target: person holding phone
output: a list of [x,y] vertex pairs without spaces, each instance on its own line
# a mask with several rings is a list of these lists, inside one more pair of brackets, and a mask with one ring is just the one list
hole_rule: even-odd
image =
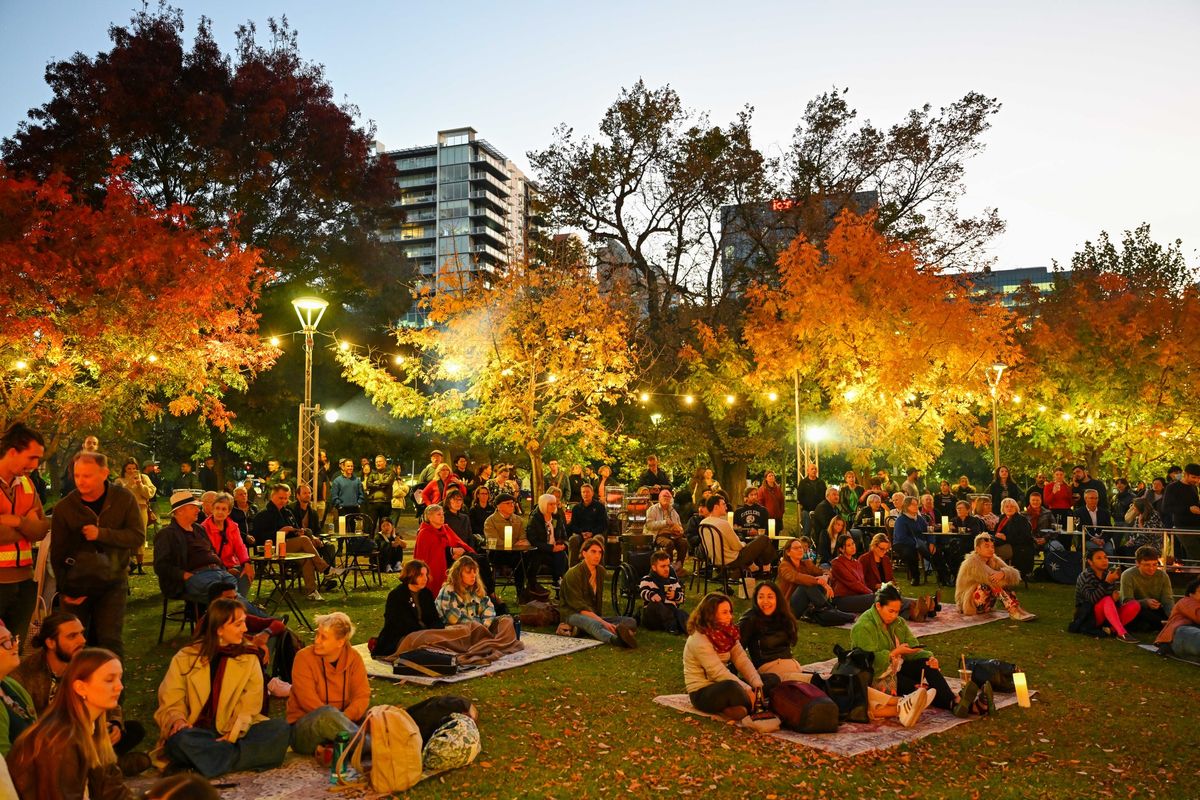
[[1122,642],[1137,644],[1139,640],[1129,634],[1126,626],[1136,618],[1142,608],[1136,600],[1120,602],[1119,582],[1120,572],[1116,565],[1110,568],[1107,554],[1101,549],[1096,548],[1087,553],[1087,564],[1076,582],[1075,617],[1068,629],[1072,632],[1112,635]]

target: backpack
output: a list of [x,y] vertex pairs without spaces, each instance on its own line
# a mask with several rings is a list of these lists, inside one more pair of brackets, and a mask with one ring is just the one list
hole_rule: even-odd
[[840,644],[834,644],[834,650],[839,662],[833,669],[827,682],[827,693],[838,707],[841,721],[865,723],[869,721],[868,708],[868,689],[874,680],[873,655],[869,652],[857,647],[847,652]]
[[519,618],[522,628],[547,627],[557,626],[561,620],[560,612],[557,606],[551,603],[542,601],[531,601],[520,606]]
[[481,738],[477,725],[471,717],[457,713],[452,713],[447,721],[437,729],[425,744],[423,751],[423,761],[425,768],[431,772],[438,772],[467,766],[474,761],[481,751]]
[[780,719],[784,728],[801,733],[828,733],[837,732],[840,715],[838,705],[827,695],[816,686],[798,681],[784,681],[770,693],[770,708]]
[[1074,586],[1082,570],[1082,559],[1077,552],[1067,551],[1060,546],[1052,547],[1048,545],[1044,552],[1044,562],[1042,568],[1053,582]]
[[[367,775],[371,789],[382,794],[406,791],[422,779],[422,739],[419,727],[403,707],[388,705],[380,705],[369,709],[361,725],[339,758],[336,766],[337,774],[344,777],[347,766]],[[371,761],[364,769],[363,757],[368,735],[371,742]],[[343,777],[338,781],[348,781]]]

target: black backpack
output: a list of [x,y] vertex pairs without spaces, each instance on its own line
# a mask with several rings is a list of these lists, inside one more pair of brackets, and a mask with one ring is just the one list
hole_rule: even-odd
[[857,647],[848,651],[836,643],[833,650],[839,662],[833,669],[826,683],[825,691],[838,707],[841,721],[865,723],[869,721],[868,708],[868,690],[874,679],[873,665],[874,657],[870,652]]

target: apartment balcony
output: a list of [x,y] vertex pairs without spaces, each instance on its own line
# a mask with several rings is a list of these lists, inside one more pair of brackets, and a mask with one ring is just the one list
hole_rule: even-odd
[[487,186],[495,193],[507,198],[510,194],[509,190],[503,181],[498,180],[495,176],[488,172],[480,170],[471,171],[470,177],[470,181],[476,185],[481,183]]
[[499,212],[503,213],[507,212],[507,205],[506,200],[502,197],[498,197],[490,191],[482,190],[469,191],[468,197],[472,200],[483,201],[489,203]]
[[507,242],[504,232],[485,226],[477,226],[471,228],[470,232],[474,238],[484,238],[488,241],[478,242],[484,244],[491,244],[499,247],[503,249],[507,247]]
[[503,228],[507,227],[508,221],[505,216],[495,211],[486,205],[477,203],[472,205],[469,212],[469,217],[484,217],[494,222]]
[[432,210],[423,210],[407,213],[405,216],[405,221],[411,223],[428,221],[432,221],[436,219],[436,213]]
[[435,204],[437,199],[435,194],[424,194],[420,195],[407,195],[400,198],[400,206],[407,206],[431,204]]

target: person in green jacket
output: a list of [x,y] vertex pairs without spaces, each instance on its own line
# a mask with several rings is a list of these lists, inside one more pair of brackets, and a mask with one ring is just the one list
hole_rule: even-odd
[[931,705],[948,710],[954,709],[958,699],[940,671],[938,661],[931,651],[922,647],[901,616],[902,598],[898,589],[891,583],[883,583],[876,592],[874,605],[858,618],[851,630],[851,645],[873,653],[874,659],[874,672],[877,684],[891,670],[894,674],[896,692],[902,696],[910,694],[924,683],[933,694]]
[[561,581],[561,616],[569,624],[584,631],[594,638],[602,642],[632,649],[637,647],[635,633],[637,622],[632,618],[620,616],[607,618],[602,616],[605,569],[600,565],[604,552],[602,537],[593,537],[583,542],[580,562],[566,572]]
[[0,621],[0,756],[7,756],[15,739],[35,721],[36,715],[32,698],[25,689],[11,674],[20,665],[19,640]]

